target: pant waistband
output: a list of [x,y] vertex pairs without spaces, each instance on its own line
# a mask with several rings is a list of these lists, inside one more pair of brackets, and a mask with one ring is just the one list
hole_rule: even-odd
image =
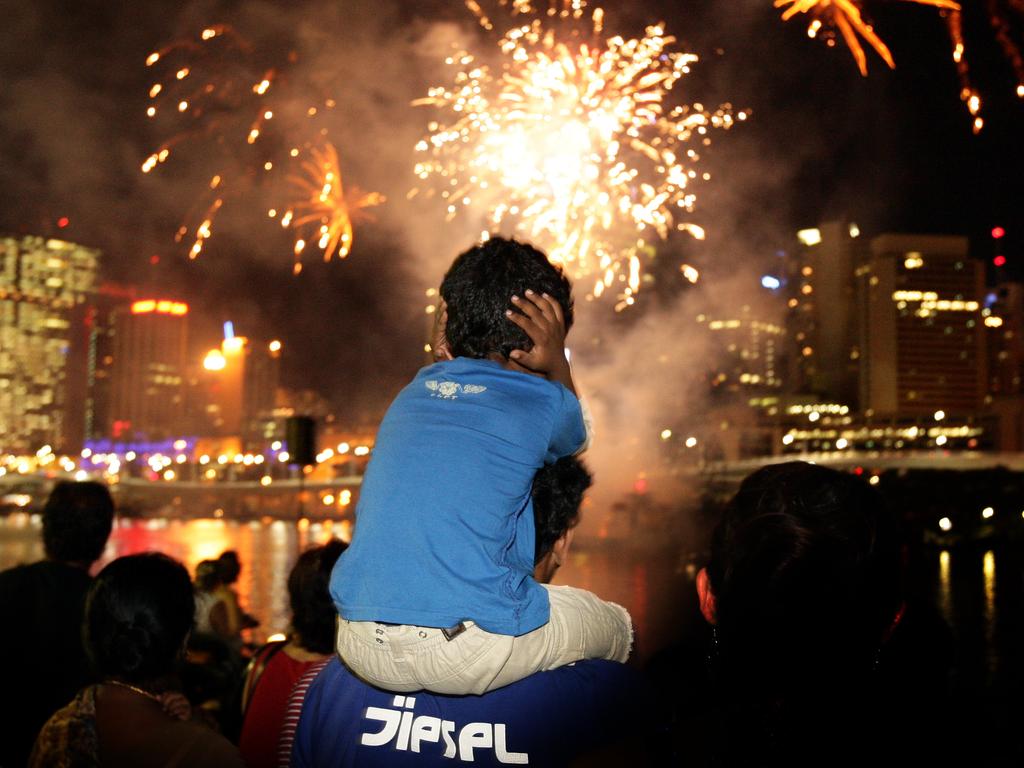
[[[445,637],[448,642],[467,630],[471,623],[463,621],[456,624],[450,627],[444,628],[438,628]],[[398,627],[407,625],[378,621],[374,624],[391,627]]]

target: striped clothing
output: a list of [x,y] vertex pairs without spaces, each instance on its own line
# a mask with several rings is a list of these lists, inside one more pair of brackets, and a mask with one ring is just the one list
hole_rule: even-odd
[[283,721],[278,743],[278,760],[277,764],[279,768],[288,768],[291,763],[292,748],[299,719],[304,701],[309,688],[313,681],[329,662],[330,657],[314,664],[295,682],[288,700]]

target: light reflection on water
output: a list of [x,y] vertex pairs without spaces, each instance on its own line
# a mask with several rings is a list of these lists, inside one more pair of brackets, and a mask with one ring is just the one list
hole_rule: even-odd
[[[984,605],[985,643],[987,648],[992,648],[995,643],[996,617],[996,561],[995,554],[991,549],[984,553],[983,562],[984,586]],[[995,656],[991,653],[987,655],[989,675],[993,675],[996,671]]]
[[[286,578],[300,550],[336,537],[349,538],[350,526],[325,521],[295,523],[267,518],[251,521],[216,519],[158,519],[119,519],[97,570],[116,556],[147,551],[161,551],[183,562],[192,573],[200,560],[215,558],[228,548],[238,551],[243,569],[237,586],[243,606],[262,621],[252,638],[259,643],[272,633],[286,631],[289,617]],[[637,650],[641,660],[678,640],[699,619],[693,585],[697,565],[666,549],[641,551],[613,545],[577,540],[564,567],[556,574],[555,583],[581,587],[626,607],[633,617],[637,638]],[[998,674],[1016,635],[1001,630],[1000,620],[1014,619],[1019,607],[1016,595],[997,592],[997,566],[1013,570],[1015,562],[999,550],[985,552],[932,550],[919,564],[925,574],[924,597],[932,602],[957,635],[971,643],[971,656],[990,680]],[[19,513],[0,519],[0,570],[43,557],[40,519]]]
[[939,555],[939,563],[938,608],[943,619],[949,624],[953,623],[951,578],[950,571],[950,553],[946,550],[942,550]]
[[[118,519],[102,558],[93,569],[94,573],[117,556],[158,550],[182,562],[193,574],[199,561],[216,558],[228,548],[238,551],[242,569],[237,587],[243,606],[262,621],[251,639],[260,642],[273,633],[287,630],[289,616],[286,579],[299,551],[334,537],[348,538],[351,528],[328,521],[292,523],[279,520],[239,521],[220,519]],[[644,656],[674,640],[680,629],[679,615],[692,591],[692,573],[665,554],[655,557],[587,547],[578,541],[553,582],[588,589],[627,608],[634,619],[639,648]],[[39,516],[14,515],[0,519],[0,569],[43,558]]]
[[[300,526],[278,520],[240,522],[217,519],[182,520],[159,518],[155,519],[118,519],[101,560],[93,567],[93,574],[116,557],[148,551],[159,551],[181,561],[192,574],[200,561],[217,558],[224,550],[232,549],[238,552],[242,567],[237,587],[242,604],[261,620],[261,625],[254,633],[254,640],[261,641],[270,634],[286,630],[289,618],[286,579],[299,551],[337,536],[341,527],[328,520]],[[0,569],[38,560],[44,556],[39,518],[21,514],[0,519]]]

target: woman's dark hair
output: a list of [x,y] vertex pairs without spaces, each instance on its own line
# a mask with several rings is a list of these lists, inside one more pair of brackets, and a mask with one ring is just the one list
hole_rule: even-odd
[[102,483],[91,481],[80,482],[62,481],[56,484],[48,498],[43,510],[43,538],[45,551],[50,558],[62,562],[91,564],[100,557],[111,532],[114,514],[114,504],[108,488]]
[[329,582],[332,569],[341,554],[348,546],[336,538],[323,545],[307,550],[299,557],[288,578],[288,588],[292,617],[292,626],[297,633],[302,647],[315,653],[328,654],[334,650],[335,619],[337,612],[329,592]]
[[194,602],[191,582],[184,566],[163,554],[147,553],[117,558],[100,572],[89,591],[85,611],[85,645],[99,675],[133,683],[143,683],[171,673],[182,652],[186,638],[193,622]]
[[584,493],[592,485],[592,475],[577,457],[563,457],[552,464],[543,467],[536,473],[532,492],[536,537],[534,563],[538,562],[551,551],[556,541],[576,524]]
[[570,283],[559,267],[551,263],[543,252],[529,245],[500,237],[492,237],[487,241],[468,250],[457,257],[444,277],[440,290],[447,307],[445,334],[451,354],[456,357],[485,358],[494,353],[507,357],[515,349],[529,350],[532,344],[525,332],[506,317],[505,312],[512,307],[511,296],[516,295],[522,297],[529,288],[539,295],[546,293],[560,304],[563,311],[567,332],[573,321],[573,303]]
[[761,468],[744,480],[714,532],[708,574],[715,599],[717,684],[733,726],[743,732],[728,741],[766,750],[768,736],[781,739],[787,728],[820,731],[820,718],[831,726],[842,720],[841,707],[850,706],[869,674],[885,634],[901,606],[901,549],[897,522],[879,494],[859,477],[802,462],[791,462]]

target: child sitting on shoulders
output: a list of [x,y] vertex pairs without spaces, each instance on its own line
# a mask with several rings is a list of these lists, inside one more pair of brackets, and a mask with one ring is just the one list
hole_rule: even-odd
[[625,609],[580,589],[539,584],[532,578],[535,538],[531,488],[537,469],[582,449],[587,434],[563,344],[574,315],[569,280],[541,252],[525,244],[496,237],[457,256],[441,284],[442,335],[434,354],[442,360],[424,368],[396,397],[381,423],[372,457],[363,480],[352,543],[338,561],[331,579],[331,593],[340,614],[337,650],[349,668],[372,685],[402,693],[424,689],[443,694],[481,694],[534,674],[589,657],[625,662],[632,644],[632,624]]

